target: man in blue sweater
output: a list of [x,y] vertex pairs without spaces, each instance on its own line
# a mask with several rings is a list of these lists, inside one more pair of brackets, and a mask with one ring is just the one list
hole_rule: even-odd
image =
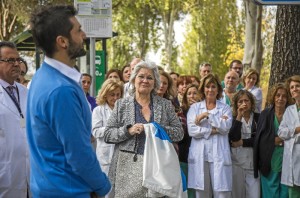
[[44,51],[45,55],[45,59],[42,65],[33,78],[28,96],[27,130],[30,152],[31,179],[30,184],[33,197],[68,197],[85,198],[90,197],[90,193],[94,192],[99,196],[103,196],[109,192],[111,187],[110,183],[106,175],[102,172],[90,142],[91,134],[91,112],[83,91],[80,85],[81,74],[74,68],[76,58],[86,54],[84,47],[84,40],[86,36],[79,23],[75,17],[76,11],[73,6],[50,6],[44,7],[31,15],[31,26],[32,32],[36,45]]

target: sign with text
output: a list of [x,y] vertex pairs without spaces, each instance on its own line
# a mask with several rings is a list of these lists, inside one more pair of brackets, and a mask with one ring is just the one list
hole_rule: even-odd
[[95,58],[95,76],[96,78],[94,82],[95,82],[96,91],[95,97],[98,93],[98,92],[102,85],[105,80],[106,69],[105,66],[105,51],[96,51]]
[[253,0],[257,3],[265,5],[291,5],[300,4],[300,0],[285,0],[287,1],[279,0]]
[[83,29],[88,37],[101,38],[111,38],[112,36],[112,0],[74,0],[74,5],[78,12],[77,18]]

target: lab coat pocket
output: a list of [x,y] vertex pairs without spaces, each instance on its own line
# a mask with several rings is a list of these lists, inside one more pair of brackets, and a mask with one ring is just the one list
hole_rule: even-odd
[[101,165],[108,165],[112,162],[111,161],[113,153],[113,150],[112,145],[104,145],[106,146],[101,146],[98,150],[97,148],[97,152],[98,160],[99,160]]
[[202,178],[203,172],[201,175],[202,169],[198,166],[201,166],[199,160],[200,162],[200,157],[201,157],[194,149],[190,149],[188,159],[188,187],[193,188],[195,188],[197,185],[199,178],[199,177]]
[[298,133],[295,137],[295,141],[294,144],[300,144],[300,135]]
[[230,155],[230,150],[224,150],[223,154],[225,155],[223,157],[224,161],[224,165],[232,165],[231,154]]
[[10,175],[11,173],[9,163],[4,163],[0,162],[0,189],[3,188],[11,187],[11,175]]

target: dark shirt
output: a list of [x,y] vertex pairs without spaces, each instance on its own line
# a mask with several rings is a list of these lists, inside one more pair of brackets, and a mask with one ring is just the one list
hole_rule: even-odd
[[93,109],[97,106],[95,98],[89,95],[91,94],[87,93],[86,92],[86,97],[91,106],[91,111],[93,111]]
[[178,142],[179,152],[179,161],[181,162],[188,163],[188,159],[189,149],[191,142],[192,138],[189,136],[187,128],[187,121],[186,119],[187,111],[185,111],[183,112],[177,113],[178,116],[181,122],[184,132],[184,138],[180,141]]
[[[153,107],[152,99],[151,97],[150,108],[151,112],[150,121],[148,122],[144,117],[142,114],[142,106],[135,100],[134,99],[135,111],[135,123],[140,123],[145,124],[149,123],[154,122]],[[137,144],[135,149],[137,152],[135,153],[142,155],[144,154],[145,141],[146,139],[145,133],[142,133],[135,136],[136,139],[137,137]]]

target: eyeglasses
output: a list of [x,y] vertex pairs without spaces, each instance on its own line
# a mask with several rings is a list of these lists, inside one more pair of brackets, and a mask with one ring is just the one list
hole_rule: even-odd
[[15,64],[17,62],[19,64],[23,63],[24,61],[20,58],[10,58],[8,59],[0,59],[0,61],[5,62],[9,64]]
[[232,67],[233,70],[242,70],[242,67]]

